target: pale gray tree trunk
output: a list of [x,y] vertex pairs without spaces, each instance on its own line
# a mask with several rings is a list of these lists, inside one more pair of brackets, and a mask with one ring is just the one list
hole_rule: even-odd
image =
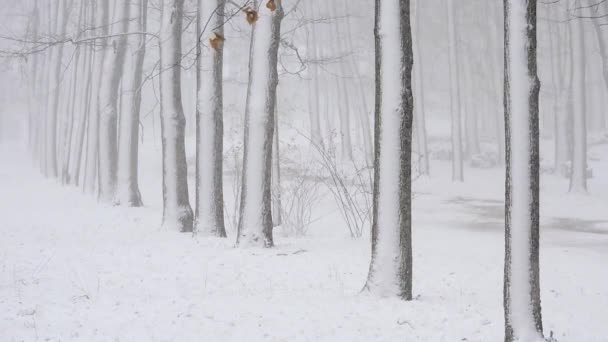
[[[49,87],[53,90],[49,98],[47,125],[46,130],[47,141],[46,139],[46,176],[54,178],[58,177],[57,141],[57,120],[59,109],[59,105],[61,93],[62,77],[62,62],[63,58],[64,44],[59,44],[55,49],[56,53],[51,64],[54,69],[51,74]],[[60,26],[58,37],[65,37],[69,10],[67,4],[67,0],[57,2],[57,12],[55,18],[55,23]],[[60,18],[62,23],[57,23]]]
[[193,213],[189,201],[187,178],[187,165],[185,151],[185,119],[181,95],[181,70],[182,48],[181,37],[182,33],[184,0],[162,0],[161,4],[160,63],[162,72],[160,74],[161,128],[163,155],[163,228],[190,233],[193,229]]
[[504,81],[503,76],[503,68],[504,70],[503,60],[504,52],[503,54],[502,34],[499,30],[500,25],[493,20],[501,20],[503,17],[501,2],[488,1],[492,9],[491,13],[488,17],[490,21],[490,32],[488,44],[492,44],[494,40],[499,40],[498,44],[493,44],[494,48],[489,49],[492,53],[491,57],[494,63],[495,69],[493,80],[493,90],[496,103],[495,118],[497,146],[497,160],[500,166],[505,164],[505,133],[504,112],[503,85]]
[[447,0],[448,35],[449,55],[450,85],[451,113],[451,129],[452,151],[452,179],[455,181],[464,181],[463,170],[462,139],[461,116],[461,105],[459,81],[460,77],[459,72],[459,60],[458,55],[455,16],[453,0]]
[[[271,168],[274,125],[274,116],[276,101],[276,92],[278,81],[277,66],[281,24],[284,14],[281,0],[264,2],[255,0],[252,7],[258,10],[259,19],[254,23],[251,37],[249,79],[247,94],[245,116],[245,136],[241,199],[238,228],[237,245],[246,246],[273,247],[271,196]],[[268,6],[272,2],[276,7]]]
[[381,296],[397,296],[405,300],[412,300],[412,259],[411,236],[411,157],[413,110],[412,78],[413,56],[410,20],[410,0],[376,0],[375,5],[376,96],[375,113],[375,151],[372,234],[372,257],[365,290]]
[[[38,140],[40,136],[38,121],[42,119],[40,101],[39,96],[41,95],[40,88],[41,79],[38,71],[41,66],[39,62],[39,54],[34,54],[31,59],[30,80],[31,101],[30,102],[28,128],[28,146],[34,159],[38,158],[38,152],[37,150]],[[38,4],[38,0],[35,0],[30,25],[31,23],[31,37],[32,41],[37,42],[40,34],[40,14]]]
[[[73,178],[73,182],[77,187],[80,183],[80,174],[85,141],[86,125],[92,109],[91,104],[94,76],[96,72],[93,68],[95,61],[95,56],[93,48],[87,45],[85,48],[85,54],[84,61],[81,72],[86,77],[85,88],[82,94],[78,125],[77,125],[74,144],[72,144],[72,152],[73,157],[70,163],[70,173]],[[88,27],[95,25],[95,13],[93,0],[88,0],[86,7],[86,18],[85,25]],[[91,37],[94,31],[88,31],[85,37]]]
[[223,59],[224,33],[224,0],[198,0],[197,31],[198,40],[197,49],[197,87],[196,144],[196,183],[195,187],[196,197],[196,232],[209,236],[226,237],[224,216],[223,179]]
[[272,198],[273,202],[272,206],[273,226],[282,226],[282,201],[281,178],[279,142],[278,105],[275,103],[274,124],[274,129],[272,153]]
[[[317,64],[319,57],[319,43],[317,40],[317,32],[316,25],[312,24],[308,33],[307,46],[307,59],[314,62],[308,66],[309,71],[308,92],[308,96],[310,128],[310,136],[312,143],[318,147],[323,148],[324,145],[321,127],[321,115],[319,87],[319,68]],[[306,4],[307,5],[306,10],[311,20],[315,20],[317,13],[316,8],[311,1],[307,1]]]
[[[102,76],[99,94],[99,173],[98,177],[99,189],[98,197],[100,201],[109,203],[115,200],[116,191],[118,144],[117,137],[118,99],[120,83],[123,73],[126,50],[127,37],[120,34],[128,31],[130,5],[128,1],[116,2],[116,16],[110,20],[110,33],[117,36],[107,38],[104,47],[104,58]],[[109,7],[110,0],[105,0],[102,7],[104,17],[109,17]]]
[[421,21],[419,18],[419,9],[421,0],[412,0],[412,13],[411,17],[414,22],[414,27],[413,48],[415,59],[414,74],[416,101],[416,112],[414,117],[419,157],[419,172],[423,175],[430,175],[430,170],[426,126],[426,118],[424,89],[423,62],[421,55],[421,37],[420,33]]
[[[587,152],[586,119],[587,113],[585,96],[586,88],[585,62],[586,58],[585,47],[585,36],[583,26],[583,19],[579,18],[570,18],[571,39],[573,43],[572,56],[572,61],[573,65],[571,90],[572,104],[574,107],[572,124],[573,132],[572,165],[570,176],[570,192],[581,193],[587,192]],[[576,14],[583,14],[577,11]]]
[[[568,34],[569,30],[561,27],[569,24],[559,16],[559,7],[553,4],[551,13],[556,20],[550,23],[551,31],[549,35],[551,51],[552,72],[555,92],[555,100],[553,105],[554,117],[554,146],[555,150],[554,159],[554,172],[565,177],[568,176],[567,163],[570,158],[571,135],[569,127],[571,112],[571,107],[569,99],[569,91],[572,75],[572,64],[570,61],[572,54],[570,47],[571,42]],[[562,6],[567,9],[567,3]],[[562,48],[566,45],[566,49]]]
[[[123,85],[127,91],[123,95],[125,105],[119,120],[119,135],[117,175],[117,185],[115,202],[120,205],[135,207],[141,206],[142,202],[138,182],[139,122],[142,98],[141,90],[143,77],[143,65],[146,53],[146,41],[147,37],[143,34],[133,34],[128,39],[128,58],[129,72],[123,80]],[[131,17],[130,32],[146,32],[147,26],[147,16],[148,0],[138,0],[131,5]]]
[[[87,121],[87,146],[85,166],[85,171],[83,184],[85,192],[91,194],[95,193],[99,158],[99,119],[100,113],[99,94],[102,84],[103,67],[105,56],[104,49],[100,52],[94,52],[95,58],[95,62],[91,71],[94,77],[93,82],[94,95],[90,99],[88,116]],[[93,3],[93,12],[97,21],[97,29],[92,33],[101,36],[107,36],[109,33],[109,13],[106,7],[110,5],[105,1]],[[104,47],[106,43],[105,39],[102,39],[97,43]]]
[[542,324],[540,298],[539,263],[539,100],[540,83],[537,74],[537,41],[536,0],[505,0],[505,21],[504,25],[505,37],[505,120],[507,145],[506,152],[507,168],[506,175],[504,293],[505,341],[542,341]]

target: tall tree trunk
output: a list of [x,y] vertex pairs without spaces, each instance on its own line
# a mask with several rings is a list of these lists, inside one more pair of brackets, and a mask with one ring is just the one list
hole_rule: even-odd
[[[600,49],[600,53],[602,61],[602,73],[605,87],[604,94],[608,91],[608,32],[605,31],[607,23],[605,17],[600,23],[600,19],[594,19],[593,22]],[[606,14],[608,10],[608,2],[604,2],[599,5],[602,9],[601,13]],[[604,121],[603,119],[604,127],[602,128],[608,128],[608,116],[604,116]],[[604,115],[608,112],[604,108]]]
[[414,124],[415,122],[419,158],[419,172],[423,175],[430,175],[430,166],[429,162],[426,123],[426,118],[424,88],[423,65],[423,61],[421,57],[421,37],[420,33],[421,21],[419,17],[419,11],[421,0],[412,0],[412,17],[414,21],[414,26],[413,49],[416,62],[413,69],[414,70],[415,92],[417,100],[416,105],[416,112],[414,116]]
[[[312,143],[321,148],[324,146],[321,128],[321,114],[319,88],[319,68],[317,64],[319,57],[319,43],[317,39],[316,25],[313,23],[309,32],[308,31],[309,38],[307,41],[307,59],[314,62],[309,66],[310,74],[310,79],[308,83],[308,93],[310,128],[310,136]],[[316,11],[317,7],[313,5],[312,1],[308,1],[306,9],[311,20],[315,19],[317,14]]]
[[[56,52],[52,65],[54,68],[50,78],[50,87],[52,87],[52,93],[49,98],[51,104],[48,106],[49,112],[47,120],[46,135],[47,135],[46,148],[47,172],[46,176],[54,178],[58,177],[57,152],[57,121],[61,91],[62,79],[62,62],[63,58],[64,44],[60,44],[55,48]],[[66,28],[68,20],[68,15],[69,11],[67,5],[67,0],[62,0],[57,3],[56,23],[61,18],[60,29],[58,33],[60,37],[64,37],[66,33]]]
[[537,39],[536,0],[505,0],[505,41],[505,117],[507,146],[506,153],[507,165],[506,178],[504,291],[505,341],[543,341],[540,296],[539,265],[539,100],[540,83],[537,74]]
[[[38,70],[42,69],[39,63],[39,54],[33,54],[31,61],[30,78],[31,104],[29,110],[28,133],[28,146],[34,159],[38,157],[36,145],[37,146],[40,135],[38,131],[38,121],[42,119],[40,102],[39,98],[40,94],[40,82]],[[40,34],[40,14],[38,4],[38,0],[36,0],[32,11],[31,24],[31,37],[32,41],[37,42]]]
[[489,35],[490,39],[487,44],[492,44],[496,40],[500,41],[495,46],[495,48],[491,48],[492,54],[492,60],[494,61],[495,69],[493,80],[494,84],[493,88],[496,105],[495,110],[497,150],[497,161],[499,165],[504,165],[505,161],[505,141],[504,102],[503,95],[504,91],[503,86],[504,81],[503,76],[503,68],[504,70],[503,59],[504,54],[503,52],[502,35],[499,31],[500,24],[493,21],[503,19],[502,7],[499,2],[494,2],[490,1],[488,2],[493,10],[491,11],[492,15],[488,17],[490,21],[491,34]]
[[222,237],[226,237],[224,216],[223,181],[222,173],[223,169],[223,80],[224,10],[225,0],[198,0],[197,31],[198,40],[197,49],[197,91],[196,158],[196,231],[204,235]]
[[272,153],[272,199],[273,201],[272,206],[273,226],[282,226],[282,201],[281,178],[279,142],[278,108],[278,104],[275,104],[274,123],[274,129]]
[[572,32],[571,37],[574,44],[572,51],[573,55],[572,57],[573,69],[571,89],[572,103],[575,109],[573,113],[572,123],[573,131],[572,165],[570,183],[570,192],[579,193],[587,193],[587,152],[586,119],[587,114],[585,96],[586,89],[585,64],[586,55],[585,50],[585,38],[582,18],[571,18],[569,24]]
[[193,215],[189,200],[187,178],[187,165],[185,151],[185,118],[182,104],[181,91],[181,68],[182,46],[181,39],[183,20],[183,12],[184,0],[162,0],[161,17],[161,37],[160,52],[161,64],[160,84],[161,106],[161,128],[163,155],[163,227],[184,232],[191,232],[193,228]]
[[448,33],[449,49],[450,90],[451,106],[451,129],[452,151],[452,179],[455,181],[464,181],[463,171],[462,140],[461,115],[461,106],[459,81],[460,77],[459,72],[459,66],[455,17],[453,0],[447,0]]
[[[142,205],[141,195],[139,190],[138,179],[139,122],[142,97],[141,91],[143,75],[143,65],[146,52],[146,41],[147,37],[143,34],[135,34],[128,39],[129,49],[133,49],[134,53],[129,55],[130,74],[124,80],[124,85],[127,90],[123,97],[126,104],[120,116],[119,127],[119,136],[116,197],[116,204],[134,207],[138,207]],[[136,16],[135,20],[131,20],[130,31],[135,32],[146,32],[147,26],[147,16],[148,0],[140,0],[131,5],[131,12]]]
[[411,154],[413,110],[412,78],[413,56],[410,20],[410,0],[376,0],[375,29],[376,75],[375,131],[375,155],[372,236],[372,257],[367,282],[364,289],[382,296],[397,296],[405,300],[412,300],[411,202]]
[[[123,72],[126,53],[127,36],[118,35],[106,39],[104,50],[104,62],[99,97],[100,110],[99,115],[99,190],[98,199],[107,203],[114,201],[116,193],[117,165],[118,150],[117,145],[118,93]],[[110,30],[110,34],[118,34],[128,32],[130,1],[116,2],[116,15],[111,22],[116,21],[115,28]],[[109,4],[110,0],[106,0],[103,4],[103,16],[109,18]]]
[[[73,182],[77,187],[80,183],[80,175],[84,146],[87,121],[92,110],[91,105],[91,98],[94,96],[92,91],[94,78],[96,72],[93,68],[95,61],[95,55],[93,50],[90,46],[86,46],[84,62],[82,66],[82,74],[86,76],[86,84],[82,95],[79,118],[75,142],[72,146],[72,153],[73,157],[70,163],[70,173],[73,178]],[[95,13],[93,0],[87,1],[87,11],[86,28],[95,25]],[[90,32],[85,36],[90,37],[92,33]]]
[[243,173],[237,242],[238,246],[258,246],[269,247],[273,246],[271,203],[271,173],[272,147],[274,127],[274,116],[276,101],[276,92],[278,81],[277,65],[281,23],[284,14],[281,0],[269,0],[263,2],[255,0],[252,7],[258,10],[258,19],[254,23],[251,37],[249,79],[247,94],[245,116],[245,135]]

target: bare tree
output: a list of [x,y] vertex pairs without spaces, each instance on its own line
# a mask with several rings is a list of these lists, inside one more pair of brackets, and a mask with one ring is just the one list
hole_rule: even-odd
[[223,78],[224,12],[225,0],[198,0],[197,31],[198,40],[197,45],[197,105],[196,172],[196,231],[205,235],[226,237],[224,218],[223,181],[222,177],[223,167],[222,163],[223,149]]
[[461,116],[461,106],[459,81],[460,77],[458,67],[459,65],[455,16],[453,0],[447,0],[448,35],[450,82],[451,113],[452,117],[451,122],[452,152],[452,178],[456,181],[464,181],[463,170],[462,141]]
[[251,38],[249,69],[249,80],[247,94],[245,116],[245,136],[240,213],[239,218],[237,242],[238,246],[258,246],[273,247],[271,196],[271,174],[272,148],[276,99],[276,92],[278,81],[277,65],[280,40],[281,24],[284,14],[281,0],[267,0],[264,5],[262,1],[254,0],[253,7],[246,10],[247,19],[253,27]]
[[375,168],[373,198],[372,257],[367,282],[364,288],[373,293],[384,296],[397,296],[405,300],[412,300],[411,202],[411,156],[413,109],[412,78],[413,56],[410,20],[410,0],[376,0],[375,29],[376,74],[375,141]]
[[193,215],[189,200],[187,178],[187,166],[185,152],[185,119],[181,96],[181,65],[182,49],[181,38],[183,22],[183,12],[184,0],[162,0],[161,5],[160,61],[162,73],[160,73],[161,121],[163,156],[163,224],[165,228],[188,232],[193,231]]
[[[587,129],[586,120],[587,112],[585,95],[586,91],[586,87],[585,62],[586,58],[585,47],[585,37],[582,18],[571,18],[569,26],[571,34],[572,54],[572,72],[571,95],[571,100],[574,107],[572,125],[573,130],[572,161],[572,166],[570,176],[570,192],[581,193],[587,193]],[[580,10],[570,14],[571,16],[582,15]]]
[[[119,127],[119,136],[117,174],[117,185],[115,203],[128,206],[137,207],[142,205],[141,195],[139,190],[138,179],[139,124],[142,96],[143,65],[146,53],[146,37],[142,34],[129,35],[128,41],[129,47],[128,64],[130,68],[130,72],[123,82],[126,92],[123,96],[125,103],[124,109],[120,116]],[[147,16],[148,0],[138,0],[131,5],[131,13],[137,16],[131,20],[129,32],[146,32],[147,26]]]
[[[130,5],[128,1],[116,4],[116,14],[112,21],[116,20],[118,24],[112,26],[111,32],[114,36],[105,38],[103,68],[99,93],[99,104],[100,108],[99,117],[99,190],[98,197],[101,201],[108,202],[114,201],[116,192],[117,160],[118,151],[117,140],[118,98],[120,84],[123,74],[127,37],[118,33],[124,33],[128,31]],[[110,23],[110,0],[102,1],[102,15],[106,23]]]
[[505,20],[504,26],[505,38],[505,103],[506,151],[507,169],[506,173],[505,214],[504,310],[505,316],[505,341],[542,341],[542,324],[540,298],[539,261],[539,103],[540,82],[537,73],[537,37],[536,0],[504,0]]

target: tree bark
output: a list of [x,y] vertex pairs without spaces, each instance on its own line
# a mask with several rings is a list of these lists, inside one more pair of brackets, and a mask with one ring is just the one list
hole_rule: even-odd
[[585,40],[582,18],[571,18],[569,23],[571,31],[571,38],[573,43],[572,56],[572,61],[573,65],[571,90],[572,104],[576,110],[573,113],[572,124],[573,132],[572,165],[570,176],[570,192],[579,193],[587,193],[587,152],[586,119],[587,113],[585,95],[586,89],[585,62],[586,58],[585,47]]
[[[123,82],[126,92],[123,97],[126,104],[120,116],[119,127],[119,137],[117,175],[117,186],[115,202],[120,205],[139,207],[142,203],[138,182],[139,122],[142,98],[141,90],[143,75],[143,66],[146,53],[146,36],[142,34],[132,35],[128,40],[129,48],[133,53],[129,54],[129,60],[130,72]],[[140,0],[131,5],[131,13],[136,14],[136,19],[131,19],[130,32],[146,32],[147,26],[147,16],[148,0]]]
[[225,0],[198,0],[197,31],[198,40],[197,49],[197,95],[196,152],[196,232],[209,236],[226,237],[224,217],[223,178],[223,75],[224,6]]
[[[271,173],[272,147],[274,127],[274,116],[276,101],[276,92],[278,81],[277,65],[281,23],[284,14],[281,0],[269,0],[266,4],[260,1],[254,1],[253,8],[258,10],[259,17],[253,25],[251,40],[250,55],[249,81],[246,101],[245,122],[245,136],[241,199],[238,228],[237,245],[246,246],[273,247],[271,196]],[[270,4],[276,4],[274,10]]]
[[459,80],[460,77],[458,68],[459,64],[458,57],[457,41],[454,6],[453,0],[447,0],[448,33],[449,49],[450,88],[451,110],[451,128],[452,150],[452,179],[455,181],[464,181],[463,171],[462,140],[461,115],[461,106]]
[[539,102],[540,82],[537,75],[536,0],[505,0],[505,21],[504,25],[505,39],[505,133],[507,141],[506,156],[507,163],[506,176],[504,292],[505,341],[543,341],[540,296],[539,264]]
[[381,296],[397,296],[405,300],[412,300],[411,202],[411,156],[413,109],[412,78],[413,56],[410,20],[410,0],[376,0],[375,5],[376,96],[375,115],[375,154],[372,233],[372,257],[365,290]]
[[193,229],[193,215],[189,200],[187,178],[187,165],[185,151],[185,119],[181,96],[181,68],[182,46],[181,41],[184,0],[163,0],[161,4],[161,26],[160,63],[162,71],[160,75],[161,125],[163,156],[163,228],[190,233]]
[[[48,107],[48,114],[46,132],[47,141],[46,142],[46,177],[58,178],[57,141],[57,121],[61,91],[62,77],[62,62],[63,58],[64,44],[59,44],[56,48],[56,53],[52,64],[54,69],[51,75],[49,88],[53,89],[52,93],[49,97],[50,103]],[[57,3],[56,24],[61,26],[58,33],[59,37],[64,37],[66,33],[66,29],[68,20],[68,14],[67,1],[64,0]],[[61,18],[61,24],[58,23],[59,18]]]
[[[99,200],[107,203],[114,202],[116,193],[117,165],[118,148],[117,143],[118,93],[123,72],[126,53],[126,35],[105,39],[103,69],[99,97],[100,110],[99,115],[99,191],[98,196]],[[129,1],[116,2],[116,28],[111,30],[112,34],[127,32],[130,6]],[[110,0],[105,0],[102,5],[103,17],[109,18]],[[108,18],[106,22],[111,22]]]

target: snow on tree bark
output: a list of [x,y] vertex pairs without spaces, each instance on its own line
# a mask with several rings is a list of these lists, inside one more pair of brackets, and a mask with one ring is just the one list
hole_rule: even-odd
[[181,96],[181,68],[182,46],[181,41],[184,0],[162,0],[161,5],[160,60],[161,69],[160,78],[161,136],[162,134],[163,164],[163,228],[190,233],[193,229],[193,215],[189,200],[187,180],[187,165],[185,151],[185,119]]
[[505,0],[505,123],[507,171],[506,175],[504,293],[505,333],[505,341],[542,341],[542,328],[539,271],[539,102],[540,82],[537,75],[536,0]]
[[224,218],[223,179],[222,181],[223,163],[223,73],[224,10],[225,0],[198,0],[197,31],[198,40],[197,51],[197,79],[196,166],[196,231],[204,235],[226,237]]
[[[143,75],[143,65],[146,52],[146,36],[142,34],[135,34],[128,38],[129,49],[134,52],[129,54],[128,63],[130,70],[123,82],[126,91],[123,95],[125,104],[119,120],[119,135],[116,194],[115,204],[137,207],[142,205],[141,195],[139,190],[138,179],[139,122],[142,96],[141,91]],[[148,0],[140,0],[132,4],[131,12],[137,17],[131,21],[129,32],[146,32]]]
[[376,0],[375,33],[376,67],[375,143],[375,168],[373,198],[372,247],[372,258],[365,290],[383,296],[398,296],[405,300],[412,300],[411,202],[411,155],[413,108],[412,79],[413,54],[410,21],[410,0]]
[[[117,170],[117,157],[118,153],[117,140],[118,92],[122,76],[126,50],[126,36],[119,35],[114,37],[105,39],[104,46],[104,58],[101,84],[99,92],[99,163],[98,172],[99,188],[98,199],[104,202],[111,202],[115,199]],[[116,20],[115,29],[111,30],[112,35],[127,32],[130,6],[128,1],[116,4]],[[105,0],[102,5],[103,17],[109,22],[109,0]]]
[[[253,6],[258,12],[258,20],[252,24],[253,28],[251,37],[249,79],[247,94],[245,116],[245,138],[240,210],[238,227],[237,246],[247,246],[273,247],[271,203],[271,167],[274,124],[274,108],[276,104],[276,90],[278,82],[277,64],[280,39],[280,27],[283,16],[282,0],[268,0],[268,2],[254,1]],[[271,3],[275,4],[276,8],[272,9]]]

